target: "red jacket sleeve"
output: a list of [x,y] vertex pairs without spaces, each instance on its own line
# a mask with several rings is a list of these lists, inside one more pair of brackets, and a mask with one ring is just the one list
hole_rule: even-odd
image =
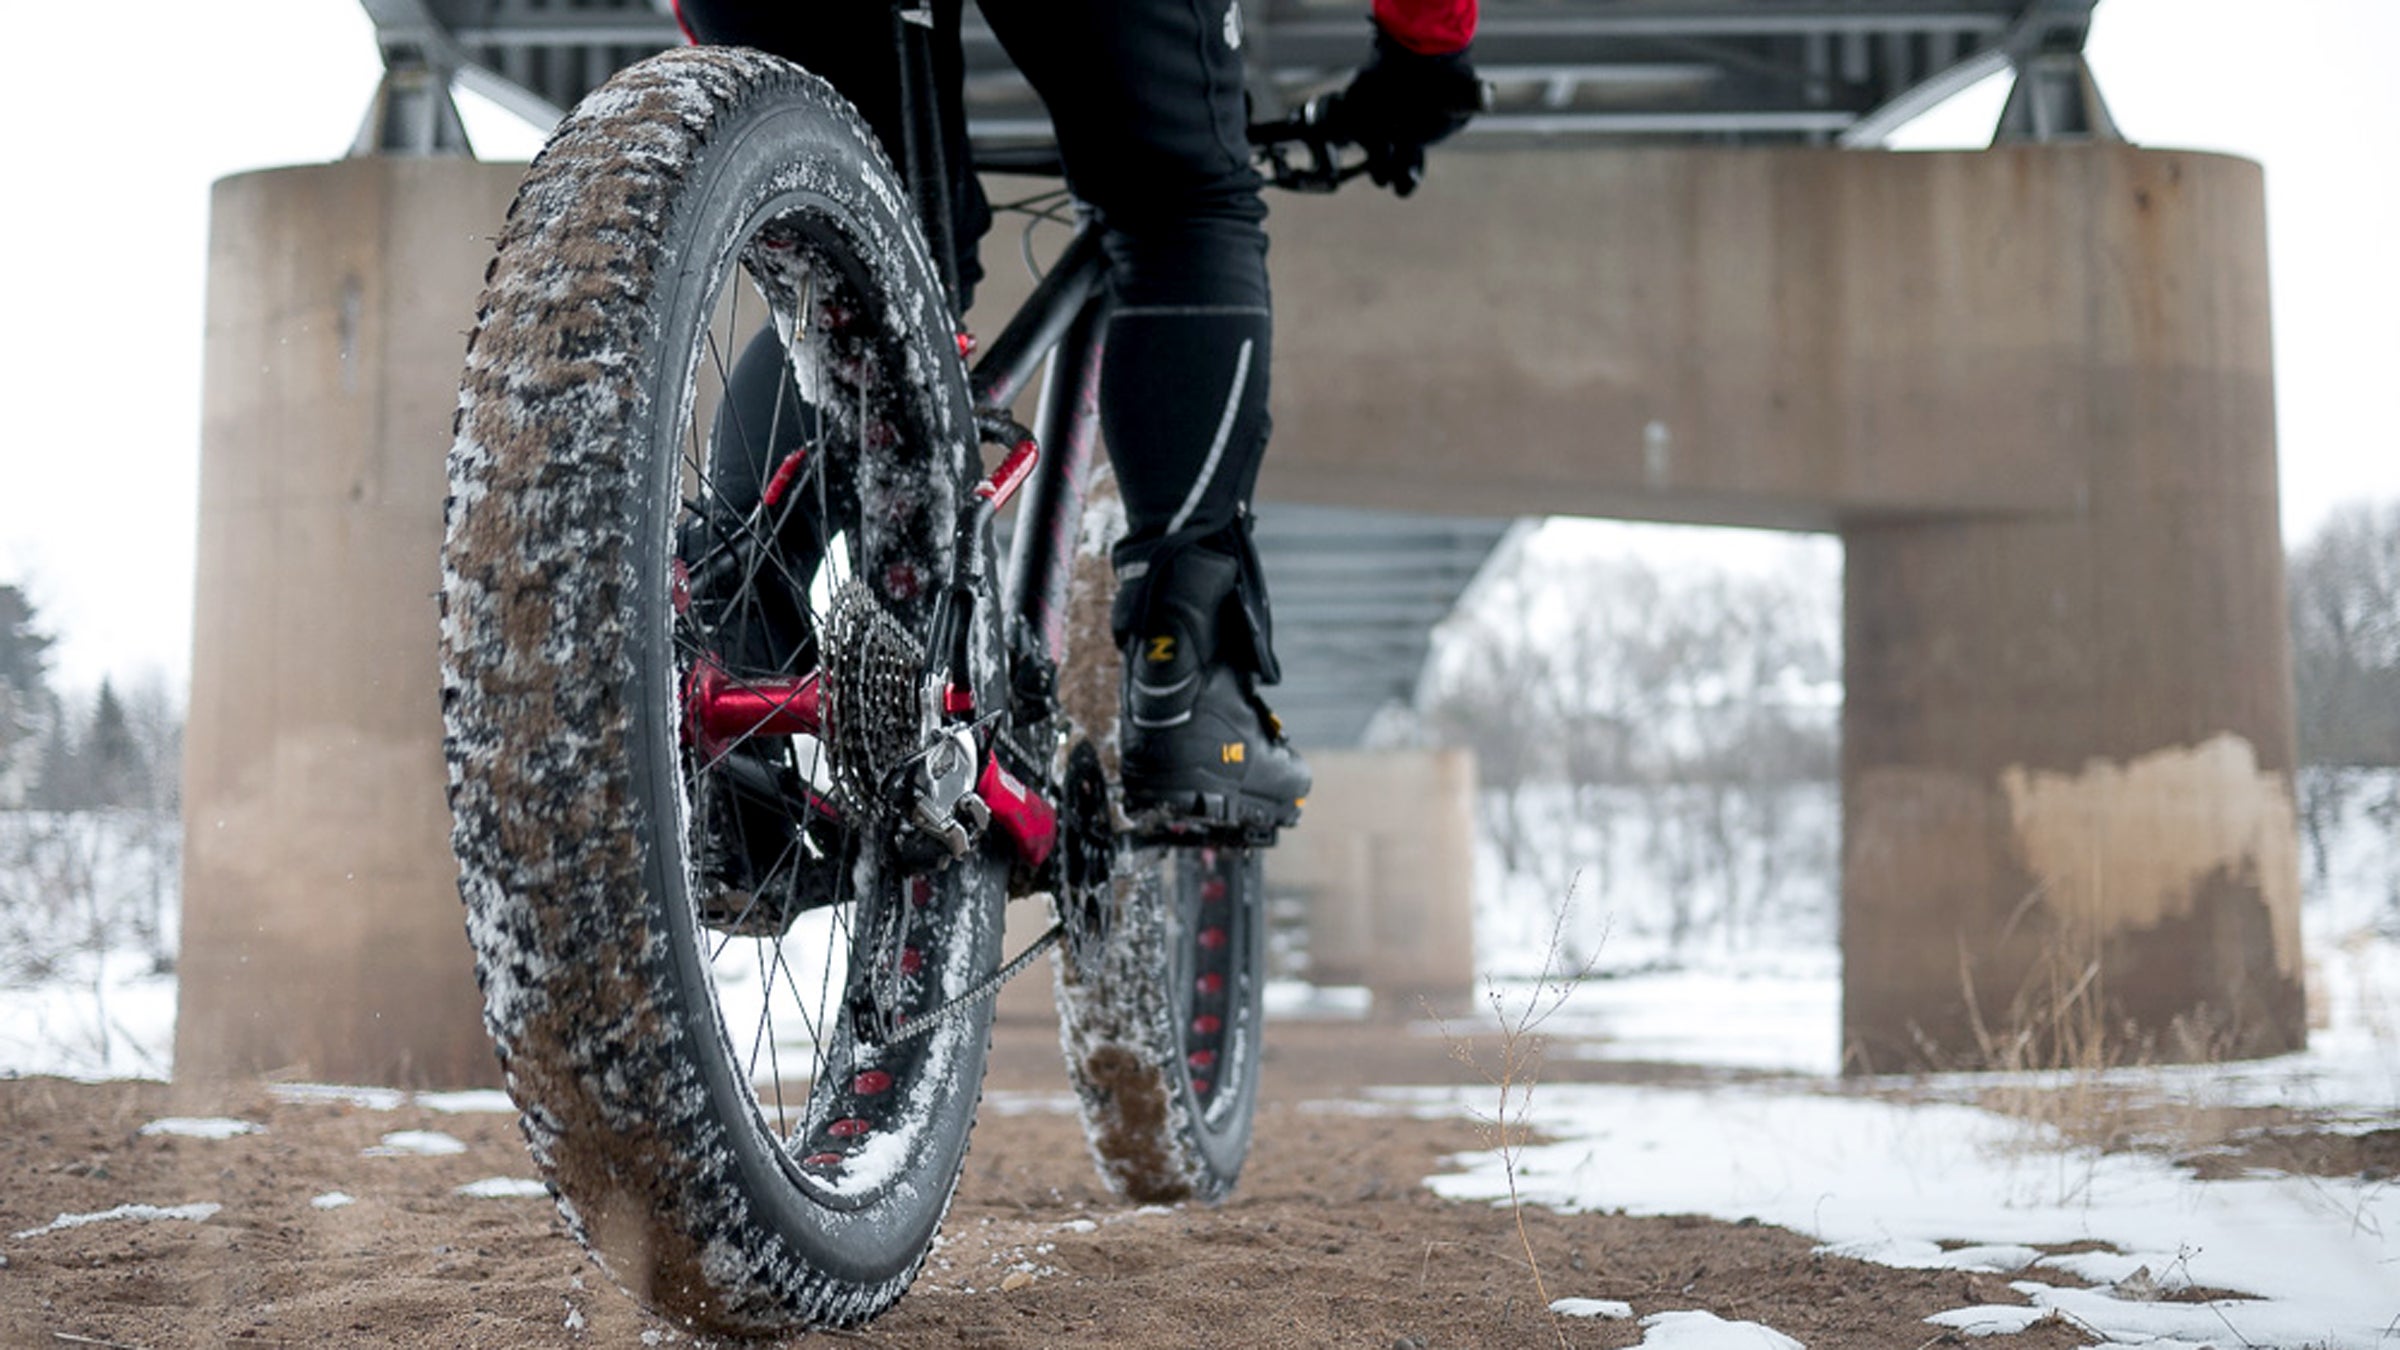
[[1478,0],[1373,0],[1372,15],[1379,26],[1403,47],[1429,56],[1461,51],[1468,46],[1475,34]]

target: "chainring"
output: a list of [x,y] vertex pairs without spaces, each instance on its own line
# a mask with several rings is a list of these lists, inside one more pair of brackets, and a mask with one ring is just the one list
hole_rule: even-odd
[[1071,960],[1084,975],[1095,975],[1114,926],[1117,905],[1116,858],[1118,844],[1106,776],[1097,749],[1089,740],[1078,741],[1069,753],[1063,782],[1064,798],[1060,816],[1059,881],[1056,902]]

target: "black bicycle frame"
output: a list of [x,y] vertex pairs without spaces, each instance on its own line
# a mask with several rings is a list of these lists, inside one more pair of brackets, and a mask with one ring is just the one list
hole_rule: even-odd
[[900,96],[902,145],[890,148],[899,154],[907,187],[917,207],[924,236],[955,313],[959,313],[961,289],[957,268],[955,227],[950,204],[950,179],[943,142],[939,84],[933,50],[937,22],[932,0],[896,0],[891,9]]
[[[1087,219],[1040,283],[974,365],[970,383],[978,415],[1004,415],[1046,362],[1048,366],[1033,430],[1038,456],[1020,502],[1005,579],[1004,612],[1014,632],[1033,635],[1053,665],[1065,656],[1065,612],[1085,491],[1097,444],[1097,386],[1108,295],[1098,228]],[[895,0],[892,13],[900,75],[903,174],[956,315],[960,293],[951,185],[941,134],[943,101],[952,95],[934,79],[935,16],[928,0]]]
[[970,381],[978,412],[1004,412],[1046,354],[1049,359],[1032,432],[1040,451],[1017,514],[1003,596],[1004,612],[1039,642],[1053,664],[1064,656],[1066,609],[1086,488],[1098,445],[1098,388],[1106,313],[1110,303],[1096,225],[1085,224],[975,368]]

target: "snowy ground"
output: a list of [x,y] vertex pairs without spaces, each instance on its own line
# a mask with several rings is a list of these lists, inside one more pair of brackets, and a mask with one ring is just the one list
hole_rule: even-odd
[[0,810],[0,1074],[38,1072],[90,1078],[165,1077],[169,1074],[175,999],[174,978],[160,973],[157,953],[176,949],[180,849],[170,817],[138,812]]
[[[1994,1095],[2092,1086],[2172,1108],[2286,1107],[2313,1129],[2357,1133],[2400,1128],[2400,940],[2392,908],[2400,842],[2364,815],[2342,833],[2305,914],[2313,1006],[2319,1010],[2306,1053],[2251,1063],[2062,1075],[1966,1075],[1846,1083],[1836,1078],[1839,970],[1822,876],[1796,867],[1726,921],[1674,944],[1665,884],[1622,837],[1609,841],[1607,906],[1580,897],[1561,927],[1589,972],[1543,1028],[1553,1056],[1692,1065],[1726,1071],[1692,1087],[1549,1083],[1504,1108],[1545,1140],[1512,1152],[1462,1155],[1427,1184],[1446,1197],[1558,1207],[1759,1220],[1810,1234],[1831,1250],[1903,1267],[1943,1266],[2005,1273],[2036,1308],[1961,1306],[1938,1320],[1973,1335],[2004,1335],[2051,1311],[2100,1345],[2377,1347],[2400,1346],[2400,1180],[2251,1173],[2204,1181],[2166,1156],[2191,1140],[2102,1153],[2048,1122],[1984,1109]],[[0,1074],[164,1077],[170,1068],[175,981],[132,953],[74,953],[41,982],[0,987]],[[1592,896],[1571,858],[1511,876],[1486,857],[1479,931],[1514,953],[1543,950],[1560,895]],[[1647,1318],[1645,1345],[1772,1345],[1771,1329],[1692,1314]],[[1383,1089],[1369,1108],[1421,1114],[1491,1114],[1492,1094]],[[1354,1013],[1355,994],[1279,984],[1274,1001],[1286,1016]],[[1624,1290],[1567,1287],[1562,1314],[1608,1318]],[[1492,961],[1503,1006],[1528,995],[1522,958]],[[376,1147],[399,1155],[441,1149],[444,1139],[393,1134]],[[1056,1110],[1063,1102],[1002,1097],[993,1110]],[[280,1088],[360,1100],[388,1089]],[[2196,1287],[2241,1297],[2177,1300],[2174,1291]],[[459,1099],[454,1109],[505,1107],[487,1094]],[[159,1122],[161,1132],[204,1130],[209,1122]]]
[[[1835,982],[1786,972],[1750,977],[1675,973],[1586,982],[1545,1027],[1580,1054],[1785,1071],[1694,1088],[1545,1083],[1501,1106],[1495,1093],[1382,1092],[1391,1110],[1505,1113],[1549,1142],[1464,1156],[1429,1184],[1442,1196],[1578,1209],[1758,1220],[1815,1236],[1830,1250],[1901,1267],[1941,1266],[2006,1273],[2036,1308],[1959,1307],[1943,1321],[1976,1336],[2013,1332],[2049,1308],[2102,1344],[2376,1348],[2400,1343],[2400,1178],[2324,1177],[2257,1172],[2205,1182],[2165,1157],[2193,1141],[2156,1139],[2150,1148],[2107,1153],[2072,1142],[2053,1125],[1976,1106],[1991,1094],[2102,1087],[2119,1108],[2128,1099],[2193,1110],[2275,1106],[2300,1112],[2317,1128],[2341,1133],[2400,1127],[2400,943],[2365,939],[2317,949],[2314,977],[2328,1016],[2304,1053],[2245,1064],[2114,1070],[2079,1083],[2072,1074],[1986,1074],[1844,1083],[1836,1079],[1830,1032],[1794,1031],[1795,1013],[1823,1023],[1834,1010]],[[2203,1302],[2159,1301],[2159,1294],[2193,1286],[2243,1295]],[[2096,1243],[2079,1256],[2046,1256],[2041,1248]],[[1618,1290],[1577,1288],[1574,1296],[1605,1299]],[[2108,1286],[2079,1290],[2063,1274]]]
[[[2014,1274],[2016,1288],[2110,1342],[2159,1344],[2158,1337],[2233,1345],[2379,1347],[2400,1323],[2400,1193],[2390,1181],[2273,1176],[2203,1183],[2165,1160],[2136,1152],[2105,1155],[2031,1137],[2025,1123],[1969,1106],[1891,1101],[1750,1086],[1689,1089],[1550,1084],[1534,1092],[1526,1121],[1555,1141],[1524,1147],[1513,1156],[1515,1194],[1526,1204],[1758,1220],[1812,1235],[1836,1252],[1903,1267],[1946,1266]],[[1490,1153],[1459,1159],[1460,1170],[1433,1179],[1434,1190],[1448,1198],[1506,1200],[1512,1160]],[[2023,1309],[1960,1308],[1946,1322],[1979,1333],[2021,1330],[2029,1321]],[[2250,1296],[2196,1304],[2143,1299],[2149,1289],[2196,1285]],[[2073,1257],[2046,1256],[2037,1248],[2086,1242],[2105,1248]],[[2100,1290],[2061,1287],[2068,1272],[2112,1283]],[[1605,1298],[1618,1291],[1592,1287],[1573,1294]]]
[[156,972],[153,961],[132,951],[116,950],[99,954],[75,953],[60,979],[0,988],[0,1074],[47,1074],[89,1080],[136,1077],[166,1079],[171,1071],[176,997],[175,975]]
[[[1546,949],[1549,923],[1566,935],[1562,959],[1589,969],[1541,1026],[1551,1054],[1751,1071],[1701,1088],[1549,1083],[1503,1103],[1495,1093],[1385,1092],[1390,1110],[1503,1114],[1547,1140],[1515,1151],[1467,1154],[1429,1184],[1443,1196],[1579,1209],[1756,1219],[1818,1237],[1828,1250],[1902,1267],[1936,1266],[2004,1273],[2035,1307],[1959,1307],[1938,1322],[1977,1337],[2015,1332],[2050,1312],[2104,1345],[2382,1348],[2400,1345],[2400,1176],[2320,1177],[2259,1171],[2205,1181],[2167,1156],[2206,1149],[2209,1139],[2173,1138],[2172,1122],[2273,1106],[2315,1130],[2356,1134],[2400,1126],[2400,837],[2357,802],[2312,882],[2304,919],[2314,1019],[2306,1052],[2250,1063],[2115,1069],[2098,1073],[1958,1074],[1902,1080],[1838,1081],[1839,968],[1827,910],[1805,903],[1825,882],[1800,868],[1782,884],[1795,903],[1760,904],[1750,926],[1671,944],[1659,878],[1622,833],[1606,839],[1554,814],[1548,827],[1580,851],[1563,886],[1561,859],[1510,875],[1485,851],[1478,932],[1513,944],[1488,1026],[1541,998],[1523,953]],[[2166,1134],[2111,1153],[2080,1144],[2041,1115],[1999,1114],[1978,1102],[2092,1099]],[[1762,1344],[1763,1331],[1692,1327],[1713,1345]],[[2242,1296],[2185,1302],[2173,1293],[2194,1287]],[[1584,879],[1598,870],[1613,880],[1597,897]],[[1531,810],[1557,812],[1562,798],[1534,796]],[[1611,1289],[1568,1290],[1605,1306]],[[2094,1249],[2070,1256],[2044,1252],[2081,1243]]]

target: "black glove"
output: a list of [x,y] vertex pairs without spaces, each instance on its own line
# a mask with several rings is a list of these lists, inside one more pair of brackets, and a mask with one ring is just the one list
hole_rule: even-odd
[[1485,104],[1484,86],[1475,73],[1466,50],[1438,55],[1421,54],[1400,44],[1378,25],[1371,55],[1345,90],[1326,99],[1322,125],[1338,140],[1356,144],[1367,152],[1368,173],[1376,184],[1393,188],[1399,196],[1411,194],[1423,176],[1424,147],[1455,133]]

